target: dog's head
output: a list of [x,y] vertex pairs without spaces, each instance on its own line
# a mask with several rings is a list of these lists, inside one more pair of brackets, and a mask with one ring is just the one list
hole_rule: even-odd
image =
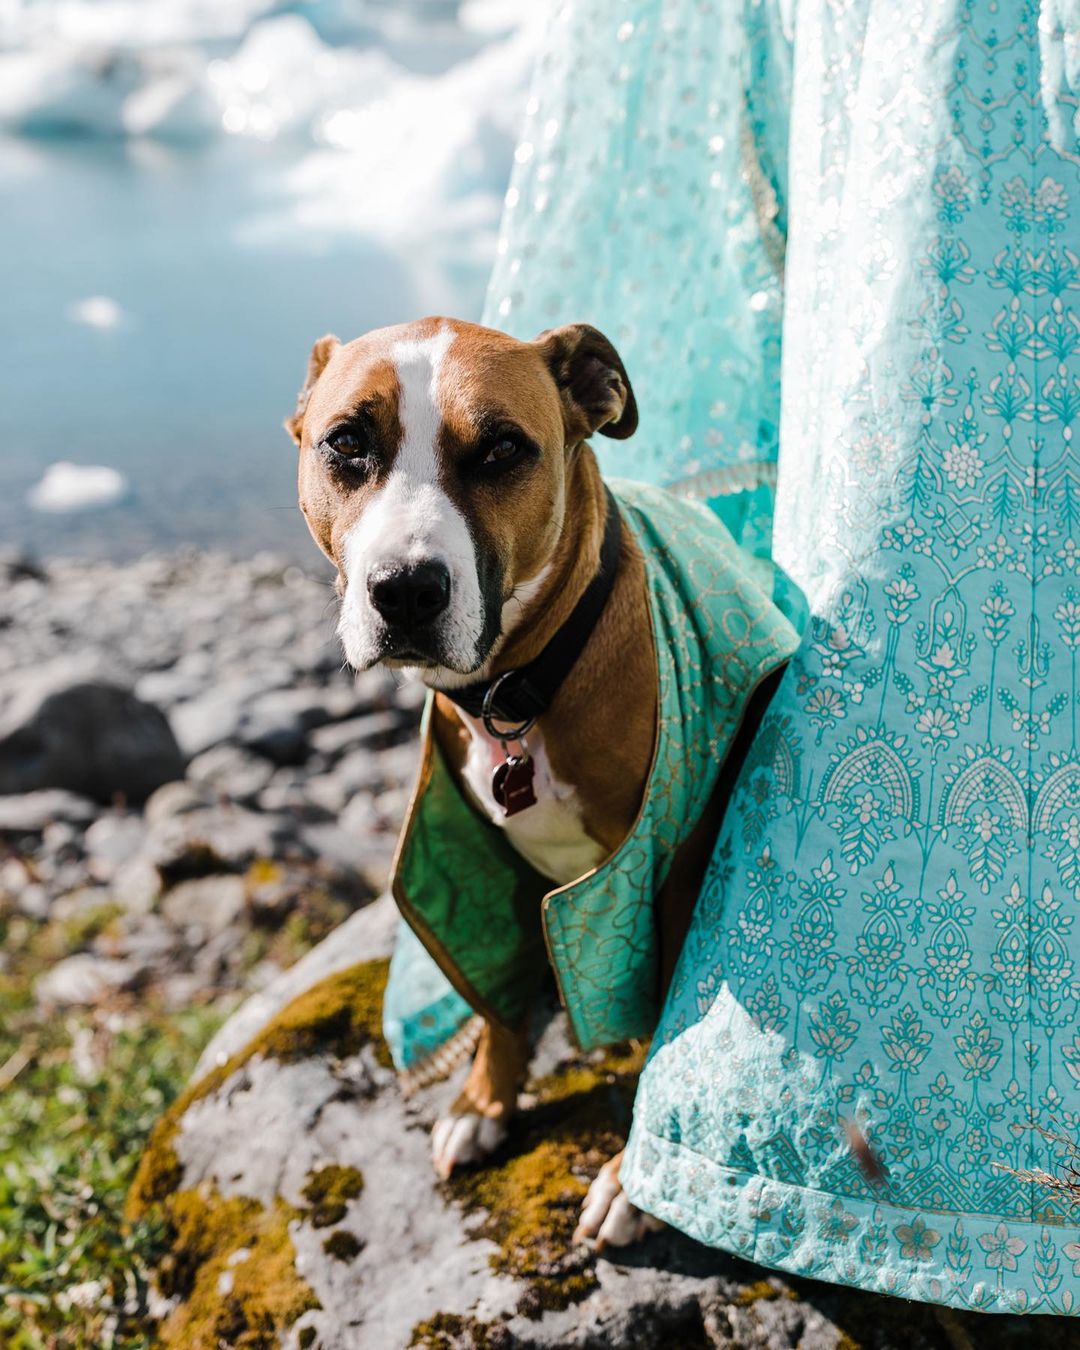
[[299,501],[315,540],[337,567],[341,610],[339,631],[349,662],[360,670],[378,663],[417,668],[428,682],[449,687],[482,673],[504,635],[541,584],[565,523],[567,467],[576,448],[595,431],[621,439],[632,434],[638,422],[635,401],[623,364],[608,340],[586,324],[551,330],[526,343],[476,325],[435,318],[374,332],[344,345],[331,336],[315,342],[296,412],[285,424],[300,450]]

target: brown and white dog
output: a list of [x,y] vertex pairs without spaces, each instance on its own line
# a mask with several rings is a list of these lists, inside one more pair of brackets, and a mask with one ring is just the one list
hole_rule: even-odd
[[[472,324],[432,317],[342,344],[330,336],[315,342],[295,415],[285,424],[299,447],[299,497],[310,531],[338,570],[339,632],[349,662],[359,670],[378,664],[406,669],[435,690],[452,689],[531,662],[565,621],[597,570],[606,513],[605,490],[587,438],[595,432],[624,439],[638,424],[635,401],[623,363],[607,339],[588,325],[570,325],[526,342]],[[587,645],[528,738],[536,769],[536,804],[507,818],[492,796],[492,769],[503,757],[502,743],[442,695],[435,699],[434,732],[453,772],[475,804],[541,874],[562,885],[582,875],[612,853],[633,826],[645,788],[654,742],[657,691],[643,559],[632,535],[624,529],[614,586]],[[479,1161],[501,1141],[527,1068],[528,1040],[487,1023],[461,1096],[433,1132],[434,1167],[445,1178],[458,1163]],[[723,785],[676,857],[657,907],[664,978],[669,980],[722,812]],[[619,1156],[605,1165],[585,1200],[577,1235],[616,1245],[632,1242],[656,1222],[633,1208],[618,1186]]]

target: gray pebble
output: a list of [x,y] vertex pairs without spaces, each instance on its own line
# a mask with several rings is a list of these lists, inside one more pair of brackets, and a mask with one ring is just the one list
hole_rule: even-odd
[[96,817],[101,808],[86,797],[60,789],[44,789],[17,794],[0,796],[0,832],[19,833],[42,833],[51,822],[60,821],[82,824],[88,823]]
[[90,1006],[97,1004],[114,992],[132,986],[141,976],[141,969],[129,961],[103,957],[89,953],[78,953],[60,961],[38,979],[35,985],[35,996],[42,1007]]
[[215,935],[226,929],[243,914],[245,904],[245,886],[242,877],[231,875],[213,875],[178,883],[164,895],[160,907],[162,915],[175,927],[181,929],[197,925],[208,934]]
[[161,877],[156,867],[146,857],[136,856],[121,864],[110,881],[110,898],[130,915],[150,914],[162,890]]
[[43,688],[28,686],[6,709],[0,731],[0,793],[27,793],[46,788],[62,788],[106,803],[118,794],[130,801],[142,801],[160,784],[183,775],[184,760],[168,722],[159,709],[138,699],[130,690],[102,681],[84,681]]
[[84,841],[88,870],[95,879],[105,881],[110,880],[120,865],[136,855],[144,844],[147,834],[146,823],[141,816],[132,814],[124,815],[106,814],[91,824],[86,831]]
[[180,780],[162,785],[147,801],[144,808],[145,820],[151,827],[183,814],[214,806],[218,797],[207,785],[185,780]]
[[182,871],[185,866],[204,865],[208,854],[226,868],[240,869],[257,858],[276,858],[281,850],[296,846],[296,832],[294,822],[288,816],[257,813],[232,804],[213,809],[199,809],[155,824],[148,842],[147,855],[162,872]]
[[197,756],[188,766],[188,779],[207,784],[233,800],[246,804],[254,800],[274,775],[274,766],[266,759],[234,745],[217,745]]
[[312,732],[310,742],[314,750],[330,758],[336,757],[348,751],[377,748],[399,738],[403,731],[409,728],[412,719],[404,719],[400,711],[393,709],[383,709],[341,722],[322,727]]

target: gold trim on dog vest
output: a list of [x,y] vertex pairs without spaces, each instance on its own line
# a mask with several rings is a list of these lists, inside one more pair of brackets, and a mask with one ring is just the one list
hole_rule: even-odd
[[646,485],[617,481],[609,484],[644,555],[658,687],[657,722],[649,781],[637,818],[624,841],[605,862],[568,885],[555,889],[514,850],[504,835],[469,804],[446,766],[431,733],[431,699],[424,714],[422,766],[395,857],[392,889],[402,913],[451,984],[476,1012],[509,1027],[521,1026],[550,959],[575,1036],[583,1049],[651,1034],[658,1012],[658,956],[653,907],[674,855],[702,813],[753,692],[799,645],[799,632],[774,601],[774,567],[741,551],[722,522],[708,508]]

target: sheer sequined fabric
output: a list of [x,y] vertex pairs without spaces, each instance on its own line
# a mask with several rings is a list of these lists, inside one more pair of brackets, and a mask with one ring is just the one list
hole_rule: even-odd
[[772,14],[774,4],[608,2],[562,5],[555,10],[541,55],[510,189],[484,320],[526,340],[546,328],[576,320],[588,321],[611,337],[631,373],[643,419],[632,445],[595,445],[604,471],[683,490],[712,502],[743,541],[761,552],[768,548],[778,444],[781,298],[785,221],[781,185],[786,175],[789,52]]

